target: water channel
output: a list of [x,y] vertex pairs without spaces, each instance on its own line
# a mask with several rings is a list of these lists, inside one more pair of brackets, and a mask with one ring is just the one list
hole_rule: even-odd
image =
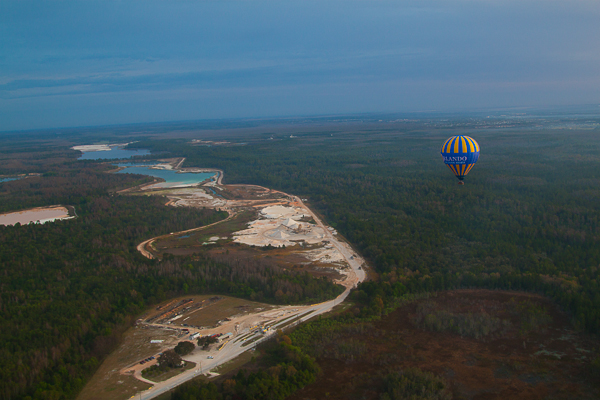
[[124,168],[117,173],[127,173],[143,175],[164,179],[165,182],[158,183],[144,188],[146,189],[167,188],[184,187],[196,185],[217,175],[216,172],[182,172],[174,170],[162,169],[153,168],[154,164],[147,164],[121,163],[117,165]]

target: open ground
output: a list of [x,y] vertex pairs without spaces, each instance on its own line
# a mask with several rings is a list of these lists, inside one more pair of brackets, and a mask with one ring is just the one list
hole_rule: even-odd
[[0,214],[0,225],[14,225],[18,223],[22,225],[32,223],[38,223],[42,224],[48,222],[52,222],[58,220],[64,220],[71,219],[76,217],[75,212],[73,207],[68,206],[54,205],[56,206],[39,207],[8,213]]
[[[146,347],[139,341],[142,350],[129,357],[109,357],[80,396],[80,400],[94,399],[94,393],[104,393],[128,382],[128,390],[120,388],[115,398],[122,398],[133,391],[144,390],[138,394],[143,400],[153,398],[188,380],[208,372],[236,358],[279,330],[293,326],[330,310],[343,301],[357,284],[365,279],[365,262],[333,228],[327,226],[296,196],[254,185],[222,185],[223,171],[211,170],[217,172],[216,178],[193,187],[170,189],[154,189],[147,185],[122,192],[131,195],[160,195],[168,198],[167,206],[209,208],[227,211],[229,215],[225,220],[209,225],[180,232],[174,232],[144,241],[137,246],[140,253],[148,258],[161,258],[167,253],[180,255],[204,252],[216,258],[238,257],[259,258],[264,262],[284,268],[307,271],[316,276],[327,276],[347,289],[334,300],[312,305],[288,306],[269,306],[231,298],[193,296],[173,300],[161,305],[153,312],[140,318],[135,329],[144,332]],[[161,350],[174,347],[178,341],[187,340],[194,341],[199,337],[217,335],[220,342],[206,351],[197,348],[183,359],[198,366],[159,383],[142,378],[142,371],[155,363],[155,359],[141,365],[140,360],[157,355]],[[182,165],[183,159],[163,160],[176,169]],[[140,384],[135,386],[130,379],[124,380],[119,377],[138,379]],[[149,339],[156,332],[162,339]],[[163,341],[149,346],[149,340]],[[126,340],[121,349],[132,344]]]

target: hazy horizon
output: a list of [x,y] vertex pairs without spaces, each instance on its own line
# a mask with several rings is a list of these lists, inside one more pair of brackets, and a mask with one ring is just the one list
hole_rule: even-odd
[[465,118],[470,120],[469,124],[471,129],[478,124],[495,123],[503,121],[525,127],[535,124],[536,128],[552,126],[557,122],[570,124],[574,127],[580,125],[584,129],[600,129],[600,104],[595,104],[546,107],[526,107],[478,109],[459,111],[434,111],[387,113],[378,112],[311,115],[297,115],[273,116],[246,118],[241,117],[233,118],[206,118],[182,120],[149,121],[120,123],[97,125],[79,125],[42,128],[7,130],[0,130],[0,134],[34,133],[48,131],[54,132],[76,130],[131,129],[158,128],[162,129],[172,126],[182,129],[208,130],[239,129],[274,126],[295,127],[299,129],[303,126],[349,123],[383,124],[398,123],[423,123],[429,121],[436,123],[447,123],[452,124]]
[[281,118],[380,113],[464,112],[498,108],[558,107],[600,103],[600,3],[584,0],[569,2],[531,0],[496,2],[481,0],[283,2],[259,1],[204,1],[149,2],[67,1],[56,3],[33,1],[0,3],[0,131],[6,131],[220,119]]

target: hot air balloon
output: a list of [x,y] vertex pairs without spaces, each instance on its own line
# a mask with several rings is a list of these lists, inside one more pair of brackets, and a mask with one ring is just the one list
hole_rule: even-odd
[[453,136],[445,142],[441,149],[441,155],[445,164],[449,167],[459,180],[459,184],[464,185],[463,179],[467,175],[479,158],[480,149],[478,144],[475,140],[468,136]]

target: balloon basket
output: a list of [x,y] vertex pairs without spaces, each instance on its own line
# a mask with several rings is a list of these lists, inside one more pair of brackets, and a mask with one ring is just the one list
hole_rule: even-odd
[[459,185],[463,185],[466,184],[462,181],[459,181],[458,183]]

